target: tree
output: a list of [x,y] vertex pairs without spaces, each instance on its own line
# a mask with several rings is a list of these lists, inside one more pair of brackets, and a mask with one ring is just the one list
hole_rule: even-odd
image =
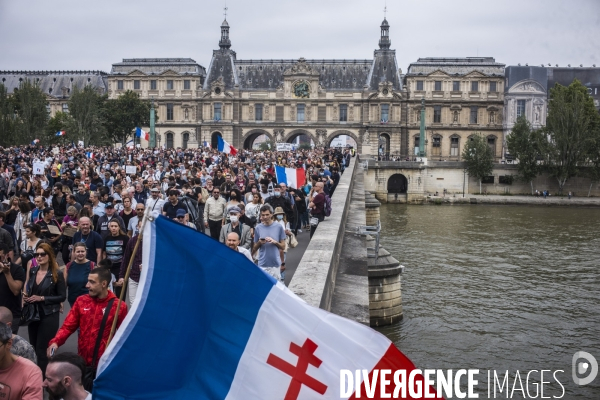
[[150,122],[150,111],[151,105],[149,101],[144,101],[140,99],[138,94],[132,91],[128,90],[116,99],[107,100],[105,107],[105,112],[106,126],[109,138],[115,143],[120,142],[125,146],[128,138],[136,127],[148,126]]
[[85,145],[96,144],[101,144],[104,142],[105,130],[104,121],[105,123],[105,108],[106,96],[100,94],[90,85],[86,85],[83,89],[79,89],[77,86],[73,87],[72,93],[69,102],[69,112],[74,122],[73,130],[69,134],[71,140],[83,140]]
[[475,177],[479,180],[480,190],[481,195],[481,182],[484,177],[491,175],[493,168],[494,155],[491,149],[487,144],[483,136],[479,133],[471,136],[467,142],[462,154],[462,158],[466,163],[466,169],[469,175]]
[[0,146],[9,146],[15,143],[16,132],[18,129],[19,121],[16,116],[14,103],[11,97],[8,95],[6,87],[0,83]]
[[13,97],[16,112],[20,121],[18,132],[15,142],[23,144],[29,143],[43,135],[48,120],[47,103],[46,97],[38,85],[33,83],[26,79],[19,86],[19,88],[14,90]]
[[528,120],[524,116],[520,116],[507,139],[508,151],[518,159],[518,179],[530,183],[531,187],[532,195],[534,190],[533,185],[533,180],[539,175],[541,168],[539,162],[541,158],[541,152],[540,147],[543,140],[543,136],[539,130],[533,130]]
[[[46,138],[45,142],[53,144],[60,143],[64,144],[68,138],[75,129],[75,122],[69,113],[59,111],[48,121],[46,129]],[[65,136],[57,137],[56,133],[63,130],[67,133]]]
[[581,167],[588,161],[590,156],[589,151],[594,145],[594,136],[600,125],[600,116],[594,106],[593,101],[586,88],[578,80],[574,80],[568,87],[557,84],[551,89],[550,96],[547,124],[543,131],[547,136],[547,140],[544,141],[542,150],[546,169],[550,175],[558,180],[559,188],[559,194],[562,194],[563,188],[567,180],[576,175]]

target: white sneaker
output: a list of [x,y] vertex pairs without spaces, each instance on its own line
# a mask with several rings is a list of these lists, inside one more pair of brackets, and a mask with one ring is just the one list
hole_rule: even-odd
[[303,232],[302,229],[298,229],[298,233],[302,233]]

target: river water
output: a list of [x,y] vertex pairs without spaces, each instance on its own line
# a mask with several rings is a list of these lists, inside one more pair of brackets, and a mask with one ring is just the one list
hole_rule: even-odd
[[[544,375],[544,396],[561,396],[562,390],[557,380],[564,386],[564,398],[600,399],[600,375],[588,386],[575,385],[571,376],[572,357],[576,351],[586,351],[600,360],[600,209],[517,206],[466,205],[462,206],[406,205],[381,205],[382,245],[406,267],[402,285],[404,321],[393,326],[380,329],[420,368],[443,369],[480,369],[477,391],[481,398],[488,398],[488,370],[493,378],[494,369],[502,380],[508,369],[510,392],[516,386],[512,399],[533,398],[536,387],[531,382],[540,382],[540,373],[531,372],[529,383],[529,395],[523,396],[516,376],[518,371],[525,390],[527,385],[526,374],[532,370],[552,370]],[[503,394],[496,388],[496,398],[508,398],[505,387]],[[493,379],[490,385],[489,398],[493,398]]]

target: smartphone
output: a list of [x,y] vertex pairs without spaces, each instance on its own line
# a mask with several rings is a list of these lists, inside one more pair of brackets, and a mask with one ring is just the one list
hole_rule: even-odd
[[260,241],[264,241],[267,239],[263,238],[259,238]]

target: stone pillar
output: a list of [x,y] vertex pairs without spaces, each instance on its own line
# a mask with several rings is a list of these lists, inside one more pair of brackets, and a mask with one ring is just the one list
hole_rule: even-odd
[[369,192],[365,192],[365,200],[366,222],[366,226],[376,226],[378,221],[380,220],[380,207],[381,203],[377,200],[373,194]]
[[[379,258],[369,257],[368,261],[369,295],[370,327],[390,325],[400,321],[403,316],[401,290],[401,274],[404,267],[384,249],[379,248]],[[373,247],[375,242],[373,238],[367,240],[367,247]]]

